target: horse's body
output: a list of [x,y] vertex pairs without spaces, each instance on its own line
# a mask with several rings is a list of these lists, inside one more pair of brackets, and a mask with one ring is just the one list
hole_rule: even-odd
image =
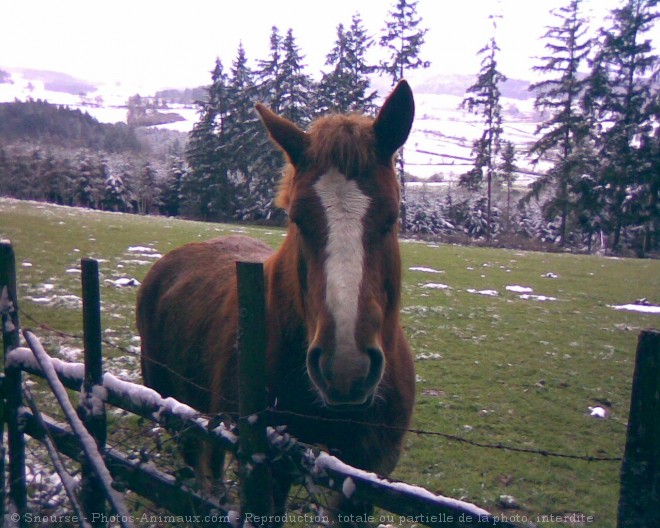
[[414,401],[414,366],[399,320],[401,268],[396,225],[399,207],[399,189],[393,168],[393,155],[406,139],[412,123],[413,103],[409,86],[403,81],[386,101],[376,120],[361,116],[330,116],[316,121],[307,134],[259,104],[257,108],[274,141],[284,150],[289,162],[278,200],[292,219],[280,250],[273,252],[262,242],[235,236],[188,244],[169,253],[154,265],[142,284],[138,297],[137,321],[142,340],[142,368],[145,383],[165,396],[172,396],[206,413],[237,413],[237,390],[236,371],[237,300],[235,266],[237,260],[264,262],[267,296],[268,347],[267,352],[268,391],[276,424],[286,424],[291,434],[304,442],[326,445],[349,464],[385,475],[393,471],[401,451],[403,431],[408,427]]

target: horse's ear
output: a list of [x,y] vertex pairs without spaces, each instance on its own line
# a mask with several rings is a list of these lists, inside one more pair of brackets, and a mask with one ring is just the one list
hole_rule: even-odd
[[301,162],[309,140],[306,133],[290,121],[276,114],[259,102],[255,107],[269,133],[271,138],[285,153],[288,157],[290,162],[295,166],[299,166]]
[[407,81],[401,80],[386,100],[374,122],[373,127],[379,152],[384,158],[390,158],[406,141],[412,126],[415,111],[413,93]]

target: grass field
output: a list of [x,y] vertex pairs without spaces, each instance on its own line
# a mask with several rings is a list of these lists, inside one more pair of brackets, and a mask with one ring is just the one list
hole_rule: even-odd
[[[584,456],[619,457],[623,454],[636,340],[640,329],[660,326],[660,316],[612,309],[643,297],[660,305],[660,262],[442,245],[402,240],[404,275],[403,320],[417,360],[418,391],[413,427],[482,443]],[[20,307],[25,328],[41,324],[69,333],[81,333],[79,259],[84,256],[100,259],[104,336],[116,344],[136,350],[134,319],[135,288],[120,288],[110,282],[120,278],[142,279],[156,257],[184,243],[239,231],[263,239],[274,247],[281,243],[283,230],[213,224],[95,212],[0,199],[0,238],[12,240],[17,256]],[[620,462],[593,462],[478,447],[437,435],[408,434],[405,454],[394,476],[436,492],[474,502],[501,515],[524,517],[540,526],[572,526],[570,522],[551,522],[536,515],[570,516],[575,513],[595,518],[591,526],[615,527]],[[139,379],[139,356],[107,348],[106,370],[130,379]],[[80,361],[80,341],[38,330],[52,354]],[[602,406],[610,412],[607,420],[589,416],[589,407]],[[506,288],[519,285],[544,298],[522,298],[523,293]]]

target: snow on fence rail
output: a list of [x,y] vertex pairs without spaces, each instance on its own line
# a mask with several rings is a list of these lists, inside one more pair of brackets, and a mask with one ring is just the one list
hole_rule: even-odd
[[[262,420],[239,419],[239,426],[215,422],[172,398],[163,398],[150,388],[120,380],[108,373],[102,374],[100,348],[100,300],[98,294],[98,280],[88,275],[98,273],[97,263],[83,258],[83,322],[85,329],[85,365],[47,357],[35,335],[24,333],[30,348],[20,347],[14,252],[8,243],[0,242],[0,306],[6,374],[1,378],[5,405],[0,404],[0,434],[7,423],[8,433],[10,506],[20,525],[25,525],[27,506],[24,433],[44,442],[50,441],[62,454],[83,464],[83,475],[91,470],[94,476],[88,480],[93,493],[81,507],[88,514],[103,515],[103,496],[117,499],[116,488],[127,488],[177,515],[205,514],[217,525],[238,526],[242,519],[266,519],[269,513],[263,502],[263,481],[245,482],[246,472],[241,473],[242,498],[250,488],[256,497],[242,500],[242,516],[211,498],[201,495],[152,465],[135,461],[113,448],[105,448],[104,428],[93,430],[94,418],[105,418],[104,405],[110,404],[162,425],[175,432],[185,432],[235,454],[250,448],[250,443],[260,436],[267,439],[269,451],[284,455],[314,484],[375,505],[420,524],[449,528],[454,527],[515,526],[470,503],[436,495],[422,488],[391,480],[348,466],[336,458],[298,442],[279,430],[265,427]],[[656,507],[660,491],[653,483],[660,465],[656,439],[660,420],[660,331],[642,331],[638,347],[625,458],[622,467],[618,527],[660,527],[660,514]],[[82,392],[82,413],[85,424],[94,433],[100,455],[81,456],[81,435],[39,413],[30,400],[30,408],[23,406],[22,372],[43,377],[48,370],[67,388]],[[5,491],[4,444],[0,444],[0,526],[4,525]],[[239,281],[239,288],[249,288],[255,277],[263,274],[258,268],[238,270],[248,281]],[[263,292],[241,291],[239,298],[263,305]],[[238,343],[254,353],[264,353],[265,347],[258,342]],[[248,402],[240,416],[249,417],[263,403]],[[246,319],[255,324],[255,307],[245,306]],[[120,500],[111,500],[115,512],[125,512]],[[108,471],[111,479],[102,479],[100,491],[98,475]],[[251,458],[251,452],[242,452],[239,461]],[[251,427],[262,427],[261,431],[245,433]],[[250,331],[250,339],[260,333]],[[240,428],[244,438],[236,434]]]

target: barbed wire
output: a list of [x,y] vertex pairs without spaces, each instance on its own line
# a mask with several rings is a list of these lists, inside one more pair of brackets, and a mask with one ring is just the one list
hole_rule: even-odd
[[[343,423],[365,427],[378,427],[423,436],[443,438],[447,440],[479,448],[500,450],[531,455],[591,462],[621,462],[624,458],[620,456],[601,456],[565,453],[551,450],[520,447],[505,444],[500,442],[496,443],[481,442],[458,435],[439,431],[432,431],[415,428],[409,428],[357,420],[350,418],[340,418],[324,417],[280,409],[272,406],[256,414],[273,414],[326,422]],[[211,395],[222,397],[227,403],[238,406],[238,402],[226,398],[220,393],[192,381],[162,362],[142,356],[144,358],[194,387]],[[60,337],[82,340],[84,336],[59,330],[37,320],[22,309],[20,313],[39,328],[52,333]],[[117,344],[106,338],[102,338],[103,343],[113,348],[134,356],[138,354],[128,348]],[[199,412],[199,416],[207,417],[211,421],[214,416]]]

